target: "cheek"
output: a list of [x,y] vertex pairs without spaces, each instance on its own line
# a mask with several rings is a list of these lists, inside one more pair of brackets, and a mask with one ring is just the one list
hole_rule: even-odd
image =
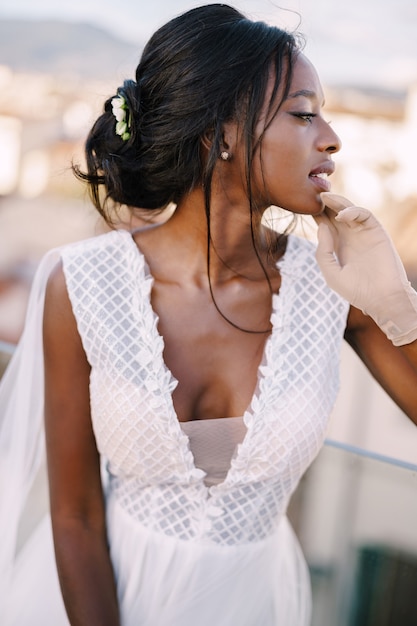
[[279,183],[286,187],[286,182],[295,178],[300,175],[302,167],[302,158],[299,150],[295,149],[295,145],[287,143],[283,145],[276,144],[263,154],[262,164],[265,177],[268,177],[268,183]]
[[280,131],[277,130],[269,136],[265,137],[262,148],[262,155],[264,163],[278,163],[283,167],[287,166],[287,169],[297,163],[303,158],[305,150],[305,141],[296,133],[290,133],[284,130]]
[[256,190],[267,198],[282,199],[282,195],[286,198],[289,191],[304,184],[305,170],[304,164],[307,158],[305,140],[295,133],[282,128],[270,128],[263,139],[260,150],[255,158],[254,165],[254,182],[256,186]]

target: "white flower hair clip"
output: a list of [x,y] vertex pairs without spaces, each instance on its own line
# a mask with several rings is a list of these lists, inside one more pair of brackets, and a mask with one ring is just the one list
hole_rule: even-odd
[[130,128],[130,113],[125,99],[122,95],[118,95],[111,100],[112,110],[113,114],[116,119],[116,126],[115,130],[116,134],[120,136],[122,140],[127,141],[131,137]]

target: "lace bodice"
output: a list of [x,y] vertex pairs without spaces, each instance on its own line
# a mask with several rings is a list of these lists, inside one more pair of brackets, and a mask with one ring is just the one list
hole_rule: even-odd
[[172,393],[177,383],[163,361],[163,340],[158,331],[158,319],[152,308],[150,298],[153,280],[143,256],[127,231],[115,231],[68,247],[61,252],[68,289],[83,345],[92,368],[90,384],[92,420],[98,448],[108,467],[110,488],[121,505],[130,516],[150,529],[179,539],[230,545],[259,541],[272,533],[285,513],[289,499],[303,473],[319,451],[324,439],[328,418],[338,390],[339,353],[348,309],[347,303],[327,287],[314,258],[314,245],[290,235],[285,255],[279,264],[282,280],[280,292],[274,296],[271,319],[273,330],[266,343],[255,392],[243,419],[248,430],[238,447],[225,478],[220,484],[208,487],[204,483],[204,472],[196,468],[187,437],[182,431],[174,409]]

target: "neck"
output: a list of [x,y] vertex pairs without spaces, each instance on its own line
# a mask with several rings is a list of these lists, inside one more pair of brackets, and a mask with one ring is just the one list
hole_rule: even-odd
[[[210,274],[213,282],[222,282],[234,275],[241,275],[251,280],[264,279],[265,277],[254,246],[254,238],[256,247],[264,267],[268,266],[267,243],[264,237],[258,237],[263,229],[260,223],[260,217],[255,217],[252,231],[249,205],[247,200],[236,202],[224,195],[215,197],[210,205]],[[169,227],[175,230],[177,235],[176,240],[181,241],[181,246],[186,245],[187,256],[199,266],[201,272],[206,275],[208,231],[203,190],[197,189],[182,199],[170,221]]]

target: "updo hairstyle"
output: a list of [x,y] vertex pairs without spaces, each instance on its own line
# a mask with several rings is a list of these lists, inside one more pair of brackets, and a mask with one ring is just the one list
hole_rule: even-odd
[[[251,194],[251,165],[255,148],[254,131],[264,103],[271,65],[275,68],[275,83],[269,106],[269,119],[274,107],[279,108],[274,98],[282,81],[284,86],[283,100],[288,93],[294,61],[299,50],[299,45],[294,35],[282,29],[250,20],[232,7],[222,4],[213,4],[193,9],[173,19],[156,31],[144,49],[136,73],[136,81],[126,80],[117,93],[125,99],[128,111],[130,138],[124,139],[115,132],[116,121],[112,111],[112,97],[105,102],[104,111],[92,127],[86,142],[86,174],[75,168],[77,176],[88,182],[93,203],[107,221],[111,222],[108,203],[152,210],[160,209],[177,202],[197,185],[204,185],[208,215],[213,171],[222,149],[223,124],[229,121],[238,121],[242,127],[246,157],[246,178],[251,210],[253,210]],[[202,144],[205,137],[211,137],[207,159],[202,159]]]

